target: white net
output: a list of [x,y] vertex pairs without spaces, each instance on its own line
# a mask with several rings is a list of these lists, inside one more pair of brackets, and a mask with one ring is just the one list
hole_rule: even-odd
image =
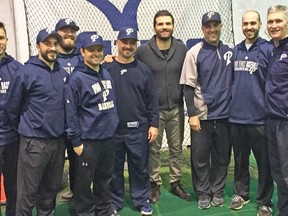
[[[188,43],[192,39],[202,37],[201,24],[201,19],[203,14],[211,10],[218,11],[221,15],[223,26],[221,40],[225,43],[231,46],[233,45],[232,10],[232,0],[204,0],[200,1],[196,0],[124,0],[39,0],[24,0],[30,55],[34,55],[37,53],[35,47],[36,41],[36,37],[40,29],[47,27],[54,28],[59,19],[64,18],[70,18],[74,20],[80,28],[79,32],[86,31],[97,31],[111,46],[104,48],[113,53],[115,52],[114,41],[117,37],[118,31],[121,27],[128,26],[139,28],[138,35],[141,43],[143,43],[151,38],[153,34],[153,18],[156,12],[164,9],[169,11],[173,14],[175,21],[175,28],[174,37],[180,39],[189,46],[192,44]],[[189,128],[186,124],[185,129],[185,134],[184,145],[190,145],[190,133]]]

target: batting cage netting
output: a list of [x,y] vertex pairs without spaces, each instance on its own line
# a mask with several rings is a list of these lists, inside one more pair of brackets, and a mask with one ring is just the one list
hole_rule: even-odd
[[[79,33],[85,31],[95,31],[103,37],[108,45],[106,48],[106,53],[115,53],[116,51],[114,44],[119,30],[123,27],[127,26],[137,28],[140,43],[144,43],[153,36],[153,17],[157,11],[165,9],[169,11],[173,14],[175,21],[175,25],[174,37],[179,39],[186,43],[188,47],[192,46],[196,39],[202,37],[201,24],[202,15],[209,11],[216,11],[220,13],[223,25],[221,40],[230,46],[234,45],[232,22],[232,0],[226,0],[217,1],[213,0],[116,0],[28,0],[24,0],[27,32],[28,32],[29,50],[30,55],[37,55],[36,46],[36,37],[40,29],[47,27],[54,28],[59,19],[64,18],[69,18],[75,21],[80,28]],[[185,146],[190,144],[190,133],[189,126],[185,124],[185,136],[183,144]]]

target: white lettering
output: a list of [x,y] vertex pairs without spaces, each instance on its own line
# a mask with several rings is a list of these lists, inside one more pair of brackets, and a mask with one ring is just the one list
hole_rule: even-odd
[[106,102],[98,104],[99,111],[110,109],[114,107],[114,102],[113,101],[110,101]]

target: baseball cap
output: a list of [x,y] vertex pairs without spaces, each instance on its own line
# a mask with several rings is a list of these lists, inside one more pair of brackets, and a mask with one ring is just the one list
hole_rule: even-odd
[[219,13],[218,12],[210,11],[206,13],[202,16],[202,26],[204,26],[207,22],[212,21],[216,21],[221,23],[221,18]]
[[56,25],[55,28],[56,32],[57,31],[65,27],[70,27],[76,31],[80,30],[79,29],[79,28],[73,20],[69,18],[63,18],[65,19],[60,19]]
[[40,30],[37,36],[36,43],[38,44],[46,39],[50,36],[55,36],[59,42],[62,40],[62,37],[54,30],[50,28],[46,28],[41,30]]
[[86,48],[90,46],[97,45],[105,47],[104,46],[103,38],[100,35],[96,34],[92,34],[94,35],[88,35],[83,38],[82,47],[82,48]]
[[120,30],[118,36],[117,40],[118,38],[118,40],[127,39],[133,39],[138,40],[137,37],[137,30],[133,28],[126,27],[121,29]]

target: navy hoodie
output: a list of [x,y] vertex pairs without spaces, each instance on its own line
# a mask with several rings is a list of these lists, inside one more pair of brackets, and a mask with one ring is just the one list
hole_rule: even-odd
[[45,63],[38,58],[38,56],[32,56],[26,63],[12,81],[8,93],[7,104],[6,102],[5,109],[13,127],[18,128],[18,131],[21,136],[48,139],[58,138],[64,134],[65,130],[64,126],[65,124],[64,99],[64,85],[68,76],[68,74],[60,67],[58,61],[55,62],[53,70]]
[[80,53],[76,49],[76,47],[73,52],[69,54],[65,54],[59,53],[57,59],[57,60],[62,68],[69,74],[71,74],[73,71],[75,67],[78,63],[80,61],[83,59]]
[[9,87],[10,82],[13,77],[17,75],[19,68],[23,65],[17,61],[12,57],[11,56],[6,54],[4,58],[0,61],[0,85],[1,83],[0,90],[0,120],[1,118],[0,125],[0,145],[5,145],[11,143],[12,143],[18,140],[19,136],[16,130],[12,129],[12,127],[9,122],[7,114],[6,114],[4,109],[5,99],[6,98]]
[[67,129],[68,136],[72,141],[73,146],[76,147],[82,144],[82,140],[101,140],[113,137],[117,128],[119,120],[116,108],[116,100],[114,84],[113,85],[112,79],[107,70],[103,69],[101,65],[99,72],[97,72],[85,64],[80,60],[78,64],[69,78],[68,86],[66,84],[66,107]]
[[232,98],[230,106],[230,116],[229,121],[234,123],[247,124],[265,124],[267,116],[266,110],[265,95],[265,85],[267,74],[268,63],[271,53],[273,49],[273,45],[262,38],[258,38],[252,45],[248,51],[244,40],[233,49],[234,67],[232,91]]

